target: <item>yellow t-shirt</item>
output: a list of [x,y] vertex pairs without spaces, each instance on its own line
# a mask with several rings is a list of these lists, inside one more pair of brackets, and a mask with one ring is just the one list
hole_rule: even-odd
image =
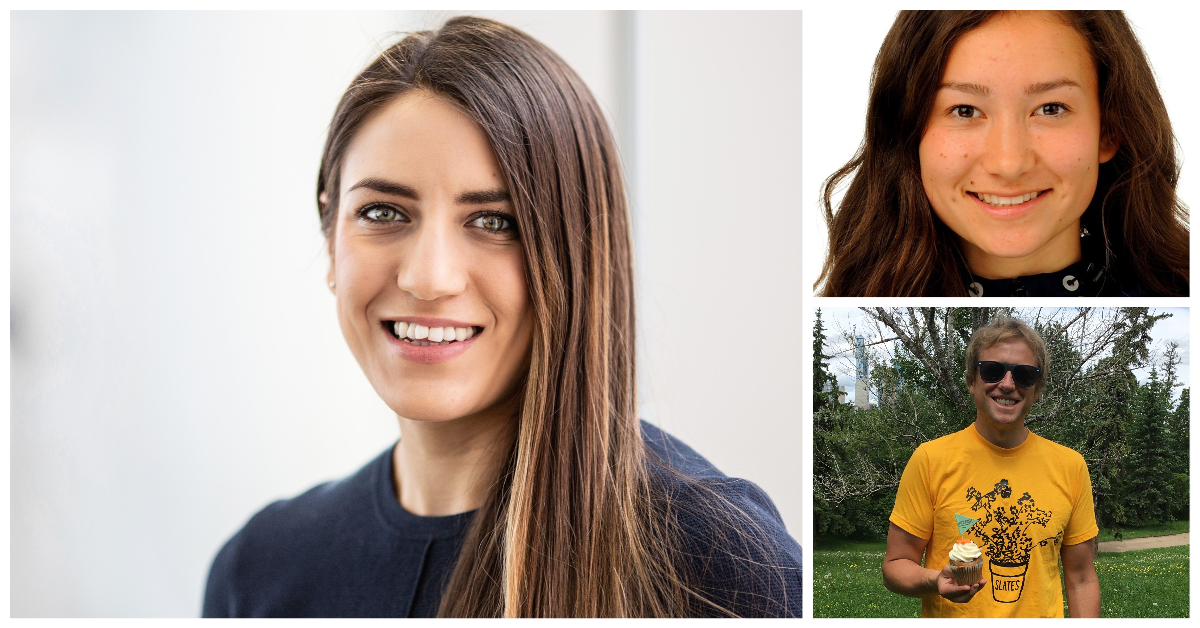
[[926,550],[924,567],[939,570],[949,563],[948,555],[959,535],[955,513],[979,521],[962,536],[975,542],[984,553],[983,577],[988,582],[967,604],[957,604],[937,595],[922,599],[923,617],[1063,617],[1063,600],[1059,574],[1060,545],[1075,545],[1097,536],[1090,478],[1086,464],[1080,453],[1031,433],[1018,448],[1002,449],[985,440],[973,426],[923,444],[914,453],[904,470],[890,521],[912,535],[931,540]]

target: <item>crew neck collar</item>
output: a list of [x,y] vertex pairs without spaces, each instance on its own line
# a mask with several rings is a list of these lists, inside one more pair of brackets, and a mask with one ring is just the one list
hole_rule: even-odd
[[404,509],[397,498],[394,477],[393,451],[396,443],[381,455],[376,467],[375,490],[376,511],[386,525],[406,535],[433,538],[447,538],[463,534],[478,510],[442,516],[421,516]]
[[1012,457],[1020,455],[1033,449],[1034,443],[1038,438],[1035,433],[1027,428],[1027,435],[1024,441],[1016,447],[1012,448],[1005,448],[995,445],[980,434],[974,421],[967,429],[976,442],[987,449],[993,454],[1000,457]]
[[966,277],[968,295],[974,297],[1020,297],[1024,296],[1039,297],[1095,296],[1100,293],[1106,271],[1094,262],[1084,259],[1053,272],[1003,279],[988,279],[972,275]]

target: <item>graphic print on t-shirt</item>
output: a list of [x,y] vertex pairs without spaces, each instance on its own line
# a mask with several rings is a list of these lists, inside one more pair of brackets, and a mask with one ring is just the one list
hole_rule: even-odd
[[1013,490],[1007,479],[1000,479],[989,493],[982,493],[973,486],[967,489],[966,499],[972,501],[971,510],[977,512],[982,511],[979,520],[972,528],[982,541],[989,561],[993,599],[1002,603],[1015,603],[1020,599],[1033,547],[1061,543],[1063,533],[1034,542],[1029,530],[1036,525],[1046,528],[1052,517],[1052,512],[1039,509],[1029,492],[1025,492],[1013,502],[1012,498]]

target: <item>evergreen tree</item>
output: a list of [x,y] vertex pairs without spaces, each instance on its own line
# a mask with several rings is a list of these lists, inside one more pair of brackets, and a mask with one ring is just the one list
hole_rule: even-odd
[[1189,505],[1190,481],[1189,461],[1190,423],[1190,388],[1183,388],[1176,410],[1171,415],[1169,437],[1173,447],[1172,465],[1171,466],[1173,481],[1171,496],[1173,517],[1177,520],[1188,520],[1190,515]]
[[1190,388],[1183,388],[1176,409],[1171,414],[1169,430],[1169,438],[1172,445],[1172,454],[1171,472],[1178,474],[1189,474],[1190,415]]
[[1138,387],[1134,397],[1132,427],[1129,436],[1129,453],[1126,466],[1125,481],[1126,517],[1132,525],[1154,524],[1171,519],[1172,509],[1171,496],[1173,480],[1171,469],[1171,451],[1167,430],[1170,396],[1169,387],[1159,377],[1155,366],[1148,382]]
[[[813,331],[813,410],[814,414],[828,404],[837,402],[838,398],[837,381],[836,377],[829,372],[824,361],[831,358],[824,354],[826,337],[820,308],[817,308]],[[828,384],[831,390],[829,393],[823,391]]]

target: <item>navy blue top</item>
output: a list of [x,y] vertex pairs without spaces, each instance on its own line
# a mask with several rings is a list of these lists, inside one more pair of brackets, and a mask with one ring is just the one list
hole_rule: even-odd
[[[202,613],[206,617],[272,616],[365,617],[434,617],[474,511],[442,517],[421,517],[403,510],[395,496],[391,447],[357,472],[342,480],[322,484],[292,499],[276,501],[259,512],[218,552],[209,574]],[[681,547],[695,584],[706,597],[741,616],[802,616],[801,548],[787,533],[778,511],[763,491],[751,482],[725,476],[691,448],[646,422],[641,425],[648,452],[667,468],[651,472],[656,484],[672,501],[674,515],[682,529]],[[722,501],[746,514],[737,528],[713,523],[712,513],[727,508]],[[697,615],[713,614],[704,607],[695,609]]]

